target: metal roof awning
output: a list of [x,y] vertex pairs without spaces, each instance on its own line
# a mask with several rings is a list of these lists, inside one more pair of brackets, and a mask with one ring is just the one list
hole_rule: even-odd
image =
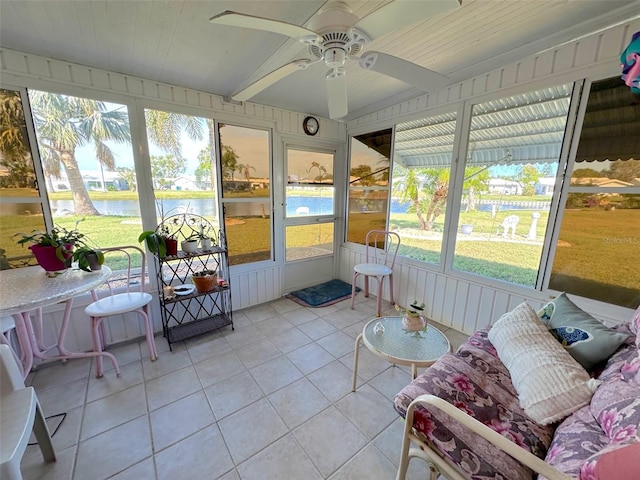
[[[558,161],[564,137],[571,94],[573,85],[567,84],[562,86],[549,88],[474,105],[468,149],[468,165],[502,165],[548,163]],[[634,95],[619,78],[593,83],[582,131],[576,161],[586,161],[640,158],[640,95]],[[451,162],[455,130],[456,112],[403,123],[397,126],[395,135],[394,160],[408,168],[428,168],[449,166]]]

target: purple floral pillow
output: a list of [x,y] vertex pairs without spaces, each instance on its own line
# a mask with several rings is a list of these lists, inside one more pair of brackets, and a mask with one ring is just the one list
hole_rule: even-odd
[[599,386],[592,399],[590,405],[591,413],[600,425],[603,431],[613,444],[617,444],[640,440],[640,385],[634,378],[624,379],[625,373],[622,368],[620,374],[611,377]]

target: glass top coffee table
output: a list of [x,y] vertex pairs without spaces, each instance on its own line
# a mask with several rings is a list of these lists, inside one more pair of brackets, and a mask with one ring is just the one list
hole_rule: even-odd
[[[440,357],[452,349],[446,336],[437,328],[429,324],[426,332],[407,332],[402,325],[402,317],[396,316],[374,318],[365,325],[361,334],[357,337],[355,342],[353,384],[352,391],[356,391],[357,374],[360,340],[364,343],[371,352],[394,364],[411,366],[413,379],[417,377],[417,367],[429,367]],[[382,326],[384,330],[380,332],[378,324]]]

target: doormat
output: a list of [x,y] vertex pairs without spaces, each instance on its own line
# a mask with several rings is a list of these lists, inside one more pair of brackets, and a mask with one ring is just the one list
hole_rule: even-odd
[[[351,297],[352,285],[338,279],[334,279],[319,285],[310,287],[289,293],[285,296],[301,305],[308,307],[323,307],[331,305]],[[356,293],[361,288],[356,287]]]

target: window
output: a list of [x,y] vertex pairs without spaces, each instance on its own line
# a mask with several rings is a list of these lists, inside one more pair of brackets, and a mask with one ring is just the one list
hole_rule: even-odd
[[54,223],[68,229],[74,228],[77,221],[81,220],[78,229],[87,235],[89,244],[104,247],[137,243],[137,237],[142,229],[131,143],[127,106],[84,98],[31,90],[29,94],[33,118],[49,201]]
[[538,276],[553,194],[560,185],[556,183],[556,178],[573,85],[567,84],[484,103],[473,105],[463,181],[463,194],[459,217],[453,267],[458,270],[529,287],[539,286]]
[[202,216],[214,225],[219,225],[217,209],[215,154],[215,147],[213,131],[214,127],[213,120],[199,117],[156,110],[145,110],[145,119],[147,127],[147,136],[149,140],[150,160],[155,198],[158,206],[158,224],[162,217],[188,212]]
[[287,147],[287,183],[285,189],[286,204],[285,235],[285,261],[292,261],[333,254],[334,235],[335,189],[333,185],[334,169],[334,153],[331,153],[291,147]]
[[225,228],[229,253],[229,264],[236,265],[273,259],[271,242],[272,234],[271,215],[270,136],[268,131],[223,124],[219,124],[222,188]]
[[386,229],[388,207],[392,128],[351,137],[348,201],[347,228],[347,241],[357,243],[364,244],[367,231],[374,229]]
[[591,87],[573,169],[549,283],[549,288],[635,309],[640,302],[640,204],[640,94],[635,94],[618,78],[593,83]]
[[0,100],[1,104],[0,115],[1,122],[0,129],[0,270],[33,264],[33,257],[30,251],[17,244],[16,233],[29,233],[34,230],[46,230],[43,204],[47,205],[46,193],[37,180],[36,170],[28,133],[30,127],[29,116],[24,114],[28,105],[25,91],[16,89],[0,89]]
[[396,128],[394,143],[394,161],[390,213],[390,228],[397,231],[401,237],[400,255],[430,263],[439,263],[443,240],[444,226],[456,123],[456,112],[450,113],[400,124]]

